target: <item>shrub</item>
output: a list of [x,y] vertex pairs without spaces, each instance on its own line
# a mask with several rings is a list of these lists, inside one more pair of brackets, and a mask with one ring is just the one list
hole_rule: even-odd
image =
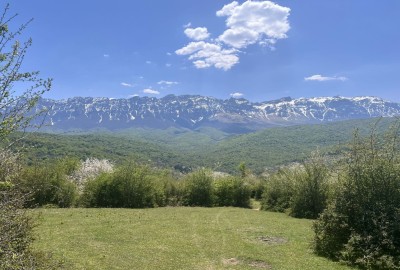
[[143,208],[148,207],[163,206],[166,204],[165,187],[165,183],[160,175],[155,172],[152,172],[148,167],[132,164],[124,166],[111,173],[103,173],[98,177],[87,182],[84,188],[82,196],[82,205],[89,207],[112,207],[135,208]]
[[291,200],[293,196],[294,190],[294,186],[293,181],[296,168],[282,168],[276,173],[270,176],[267,180],[261,203],[261,209],[266,210],[278,212],[284,212],[290,208]]
[[225,206],[246,207],[250,207],[250,199],[251,191],[248,185],[247,186],[243,178],[229,176],[229,177],[218,178],[214,180],[213,184],[214,196],[215,202],[214,200],[214,205],[219,206]]
[[400,165],[398,153],[399,146],[397,137],[398,131],[398,126],[383,142],[379,140],[374,130],[367,139],[360,138],[357,132],[344,161],[343,171],[340,175],[339,185],[333,201],[314,224],[314,247],[315,253],[367,269],[400,269]]
[[303,163],[301,169],[297,170],[294,175],[294,188],[290,204],[290,215],[299,218],[309,218],[314,219],[318,217],[321,212],[326,208],[328,199],[329,189],[328,181],[329,177],[329,171],[324,163],[322,158],[318,153],[314,153],[311,158]]
[[268,179],[263,195],[262,204],[262,209],[267,210],[281,212],[286,212],[292,216],[299,218],[317,218],[320,213],[326,208],[329,191],[329,171],[323,161],[322,157],[317,153],[313,153],[311,158],[300,164],[293,165],[290,167],[282,168]]
[[0,269],[59,269],[63,266],[59,262],[51,260],[49,256],[45,254],[34,252],[30,249],[30,244],[34,241],[32,231],[34,225],[33,220],[30,215],[27,214],[25,209],[23,209],[24,205],[29,198],[29,194],[23,194],[20,188],[16,184],[16,180],[19,176],[20,170],[19,160],[18,156],[6,150],[0,150],[0,204]]
[[55,205],[59,207],[69,207],[73,205],[77,196],[76,189],[76,185],[69,181],[67,177],[68,173],[74,170],[76,163],[67,158],[63,160],[54,163],[50,163],[39,166],[38,165],[24,169],[19,182],[23,191],[31,193],[31,200],[27,201],[26,206],[31,207],[42,206],[49,204]]
[[185,187],[184,204],[190,206],[202,206],[211,207],[213,204],[213,184],[212,186],[213,179],[210,172],[204,169],[199,170],[188,174],[184,179],[185,183]]

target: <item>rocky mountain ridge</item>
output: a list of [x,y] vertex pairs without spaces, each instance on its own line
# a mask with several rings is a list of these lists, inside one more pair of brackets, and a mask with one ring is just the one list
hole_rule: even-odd
[[172,126],[181,128],[196,129],[203,126],[210,126],[235,133],[241,133],[271,126],[318,123],[375,117],[391,117],[400,115],[400,104],[383,100],[377,97],[366,96],[362,97],[323,97],[294,99],[287,97],[277,100],[261,102],[251,102],[243,98],[222,100],[211,97],[192,95],[177,96],[169,95],[162,98],[144,97],[134,97],[127,99],[121,99],[82,97],[78,97],[62,100],[41,99],[38,104],[37,110],[48,109],[47,119],[51,128],[64,130],[69,129],[87,130],[92,129],[107,129],[111,130],[138,127],[167,128]]

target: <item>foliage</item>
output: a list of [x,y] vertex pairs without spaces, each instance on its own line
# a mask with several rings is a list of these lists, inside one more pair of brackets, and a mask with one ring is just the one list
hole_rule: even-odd
[[0,147],[0,182],[9,182],[17,178],[21,171],[20,156],[15,154],[8,149],[1,149]]
[[186,185],[185,188],[185,205],[192,206],[204,206],[209,207],[213,205],[213,179],[209,170],[201,169],[187,175],[184,179]]
[[347,156],[344,160],[338,188],[335,194],[334,200],[315,223],[314,228],[315,235],[314,242],[314,249],[319,254],[367,269],[400,269],[400,161],[398,153],[399,147],[398,136],[399,122],[387,134],[384,140],[379,139],[374,128],[368,138],[363,138],[356,132]]
[[278,212],[284,212],[288,209],[290,209],[291,202],[294,192],[294,183],[293,183],[296,171],[295,172],[296,168],[285,167],[287,168],[282,168],[277,172],[269,177],[266,183],[265,189],[263,193],[261,205],[261,209],[266,210]]
[[224,206],[245,207],[250,208],[250,198],[251,192],[250,188],[247,184],[243,178],[228,176],[230,177],[224,177],[215,179],[213,183],[214,199],[214,205],[219,206]]
[[[257,174],[261,174],[268,168],[275,168],[291,162],[299,162],[307,158],[317,146],[323,154],[332,155],[340,155],[341,151],[351,139],[353,127],[361,127],[360,134],[367,134],[367,127],[377,119],[353,120],[325,124],[270,128],[253,133],[227,137],[210,137],[206,140],[202,130],[198,131],[171,129],[164,130],[150,129],[131,130],[129,134],[101,132],[85,134],[74,132],[63,134],[53,134],[35,133],[19,141],[27,147],[22,150],[27,159],[27,163],[31,164],[43,160],[72,156],[82,160],[89,158],[105,159],[110,160],[117,165],[132,161],[150,164],[152,166],[172,168],[176,166],[177,170],[184,168],[186,172],[201,167],[236,174],[238,165],[242,162],[246,163],[246,168]],[[393,120],[389,118],[381,120],[378,129],[385,129]],[[175,132],[177,137],[173,139]]]
[[[6,5],[3,12],[0,16],[0,143],[2,148],[11,141],[9,137],[13,132],[33,126],[31,122],[43,113],[33,110],[36,103],[43,93],[49,90],[51,86],[51,79],[43,80],[38,77],[39,73],[22,71],[22,64],[26,53],[32,42],[31,39],[23,43],[16,39],[28,25],[30,21],[22,25],[15,32],[8,27],[17,15],[9,16],[9,5]],[[0,269],[58,269],[62,267],[59,263],[50,259],[47,255],[33,251],[29,248],[33,240],[32,234],[33,222],[32,218],[22,209],[28,199],[29,194],[23,193],[16,181],[20,175],[19,156],[12,153],[8,150],[0,149]]]
[[[46,80],[39,78],[39,71],[30,72],[22,71],[22,66],[25,55],[32,43],[31,39],[22,43],[16,39],[26,28],[31,21],[21,25],[17,30],[13,31],[9,28],[10,22],[17,16],[15,15],[8,17],[9,5],[7,5],[0,17],[0,140],[6,139],[8,135],[17,130],[24,129],[31,126],[32,120],[38,117],[38,112],[33,111],[35,105],[41,95],[50,89],[51,85],[51,79]],[[16,88],[22,89],[24,87],[27,89],[16,95]]]
[[18,155],[14,154],[7,150],[0,150],[0,233],[0,269],[60,269],[61,265],[57,262],[52,260],[44,254],[32,251],[30,248],[33,238],[32,229],[34,225],[33,220],[23,209],[25,202],[29,200],[29,194],[22,193],[16,182],[20,174],[20,167]]
[[73,171],[77,164],[77,160],[66,159],[53,163],[48,162],[45,166],[36,166],[26,167],[23,171],[19,181],[21,188],[27,192],[31,192],[32,199],[26,202],[26,206],[30,207],[43,206],[50,204],[60,207],[69,207],[73,205],[76,199],[77,194],[76,185],[70,181],[67,177],[68,174]]
[[97,177],[103,173],[108,173],[113,171],[114,165],[108,160],[104,159],[100,160],[96,158],[88,158],[84,161],[81,161],[78,168],[68,175],[68,178],[72,181],[77,185],[79,191],[83,191],[82,190],[86,182],[89,180]]
[[290,215],[299,218],[309,218],[314,219],[318,217],[326,207],[329,193],[329,186],[328,182],[329,178],[329,171],[319,153],[317,152],[312,155],[312,157],[302,164],[302,170],[298,170],[295,175],[293,198],[291,198],[290,209]]
[[316,218],[326,207],[329,191],[329,171],[319,153],[314,153],[310,158],[301,164],[297,164],[290,167],[282,168],[276,173],[272,175],[267,182],[265,190],[263,194],[262,209],[280,212],[287,212],[292,216],[299,218]]
[[165,192],[164,190],[165,184],[162,179],[158,179],[156,172],[152,172],[149,167],[135,164],[129,164],[118,169],[110,173],[104,173],[94,179],[88,181],[83,191],[81,200],[83,205],[87,207],[111,207],[134,208],[141,208],[163,206],[166,204]]

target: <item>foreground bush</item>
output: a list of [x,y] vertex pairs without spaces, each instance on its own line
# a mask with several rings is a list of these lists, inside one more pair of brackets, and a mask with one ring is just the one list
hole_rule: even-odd
[[367,269],[400,269],[400,160],[398,154],[399,145],[397,138],[397,128],[391,137],[386,138],[385,143],[379,142],[377,137],[373,132],[367,140],[361,138],[356,134],[349,153],[345,160],[338,188],[335,194],[335,198],[329,206],[314,224],[315,237],[314,242],[314,249],[318,254],[338,260]]

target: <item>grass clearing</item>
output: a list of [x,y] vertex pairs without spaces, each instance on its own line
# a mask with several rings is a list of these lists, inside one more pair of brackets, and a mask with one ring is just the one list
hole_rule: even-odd
[[52,252],[56,258],[63,258],[71,269],[243,269],[352,269],[313,254],[310,248],[310,242],[312,238],[311,221],[291,218],[284,214],[235,208],[167,208],[145,209],[77,209],[46,209],[34,210],[35,214],[39,213],[39,225],[36,229],[37,238],[33,245],[36,249]]

